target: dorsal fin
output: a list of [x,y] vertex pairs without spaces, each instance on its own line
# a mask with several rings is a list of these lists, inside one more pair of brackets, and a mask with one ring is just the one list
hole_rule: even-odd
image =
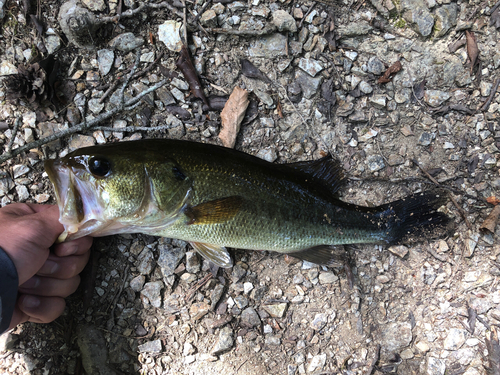
[[311,177],[317,183],[321,183],[328,188],[328,189],[333,195],[342,187],[346,179],[345,173],[339,160],[329,155],[317,160],[296,162],[296,163],[285,164],[286,166],[301,172]]

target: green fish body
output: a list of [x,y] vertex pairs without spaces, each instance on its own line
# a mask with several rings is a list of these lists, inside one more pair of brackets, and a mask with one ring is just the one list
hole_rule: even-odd
[[54,185],[61,214],[60,220],[66,229],[62,239],[71,239],[90,234],[98,236],[120,233],[142,233],[189,241],[198,252],[219,266],[229,267],[233,264],[225,247],[255,250],[268,250],[288,254],[326,265],[331,259],[330,245],[376,243],[396,244],[411,235],[420,236],[446,226],[449,218],[436,210],[444,203],[443,197],[435,193],[423,193],[377,207],[369,208],[346,203],[335,197],[344,177],[338,162],[329,156],[315,161],[280,165],[271,163],[247,154],[219,146],[175,140],[140,140],[79,149],[58,160],[46,161],[46,169]]

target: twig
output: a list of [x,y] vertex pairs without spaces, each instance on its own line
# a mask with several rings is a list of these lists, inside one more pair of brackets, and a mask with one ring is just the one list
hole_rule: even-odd
[[500,5],[500,0],[490,9],[490,14],[492,14]]
[[13,130],[12,131],[12,135],[7,146],[7,153],[9,153],[12,151],[12,147],[20,125],[22,116],[18,116],[15,121]]
[[188,45],[187,38],[187,9],[186,5],[185,0],[182,0],[183,8],[184,6],[183,13],[183,31],[184,33],[183,42],[186,46]]
[[25,145],[10,152],[7,152],[0,157],[0,164],[18,155],[27,150],[39,147],[53,141],[68,135],[91,128],[104,121],[112,117],[116,114],[136,104],[145,96],[163,86],[168,82],[168,79],[164,79],[153,86],[134,97],[105,113],[87,122],[86,120],[68,129],[56,133]]
[[194,293],[198,290],[210,280],[214,276],[210,273],[209,273],[199,281],[198,282],[194,287],[189,290],[185,298],[185,300],[189,301],[194,295]]
[[213,28],[209,28],[205,29],[209,32],[214,33],[230,34],[232,35],[243,36],[259,36],[269,34],[274,32],[277,30],[276,26],[272,25],[271,26],[267,26],[260,30],[252,30],[248,29],[240,30],[233,29]]
[[182,18],[182,13],[178,11],[178,9],[172,6],[168,1],[165,1],[161,3],[143,3],[135,9],[130,9],[118,16],[111,16],[103,17],[99,19],[99,23],[111,23],[117,21],[115,20],[131,17],[145,10],[150,9],[161,9],[166,8],[171,11],[178,16]]
[[106,126],[93,127],[94,130],[108,131],[113,132],[126,132],[147,131],[153,131],[166,130],[170,127],[166,125],[162,126],[150,127],[142,127],[130,126],[122,128],[104,127]]
[[500,84],[500,78],[497,78],[492,88],[488,99],[483,105],[480,109],[480,111],[485,112],[488,110],[491,103],[497,91]]

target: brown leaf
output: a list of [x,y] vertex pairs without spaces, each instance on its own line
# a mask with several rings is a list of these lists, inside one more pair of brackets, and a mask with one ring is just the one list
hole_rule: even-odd
[[402,69],[401,61],[397,61],[389,67],[385,72],[382,77],[379,78],[378,83],[386,83],[390,82],[393,76]]
[[476,39],[475,34],[466,30],[467,51],[469,59],[471,63],[470,69],[472,73],[472,71],[476,64],[479,53],[479,51]]
[[277,108],[278,115],[280,118],[284,118],[282,110],[282,106],[280,101],[278,99]]
[[245,115],[245,113],[249,103],[248,96],[248,91],[236,86],[230,96],[221,113],[221,117],[222,129],[219,134],[219,137],[225,147],[233,148],[235,144],[237,135],[239,131],[241,123]]
[[425,90],[425,86],[427,82],[425,78],[424,80],[423,80],[419,83],[414,85],[413,88],[412,98],[412,102],[416,102],[417,100],[421,100],[424,96]]
[[448,48],[450,53],[454,53],[461,47],[466,44],[466,40],[462,38],[453,43],[448,45]]
[[202,88],[195,69],[192,63],[187,47],[183,44],[180,54],[179,58],[176,63],[176,66],[180,69],[188,83],[192,94],[203,101],[205,105],[209,105]]
[[500,199],[495,196],[491,196],[486,199],[488,203],[495,205],[495,206],[499,204],[500,203]]
[[493,233],[495,232],[495,228],[497,224],[499,215],[500,215],[500,205],[496,205],[493,209],[488,216],[484,221],[479,229]]
[[247,77],[261,80],[267,83],[271,83],[270,79],[252,63],[248,60],[243,58],[239,60],[242,68],[242,73]]

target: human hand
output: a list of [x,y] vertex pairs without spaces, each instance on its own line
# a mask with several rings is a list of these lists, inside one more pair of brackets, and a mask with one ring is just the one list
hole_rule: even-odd
[[47,323],[52,321],[62,314],[65,306],[64,298],[73,293],[78,287],[80,280],[79,274],[85,266],[90,255],[89,250],[93,239],[89,237],[83,237],[70,242],[53,245],[59,235],[64,229],[58,220],[59,212],[57,206],[17,203],[0,208],[0,247],[9,255],[17,270],[19,281],[18,298],[13,316],[9,328],[14,328],[17,324],[27,321],[42,323]]

